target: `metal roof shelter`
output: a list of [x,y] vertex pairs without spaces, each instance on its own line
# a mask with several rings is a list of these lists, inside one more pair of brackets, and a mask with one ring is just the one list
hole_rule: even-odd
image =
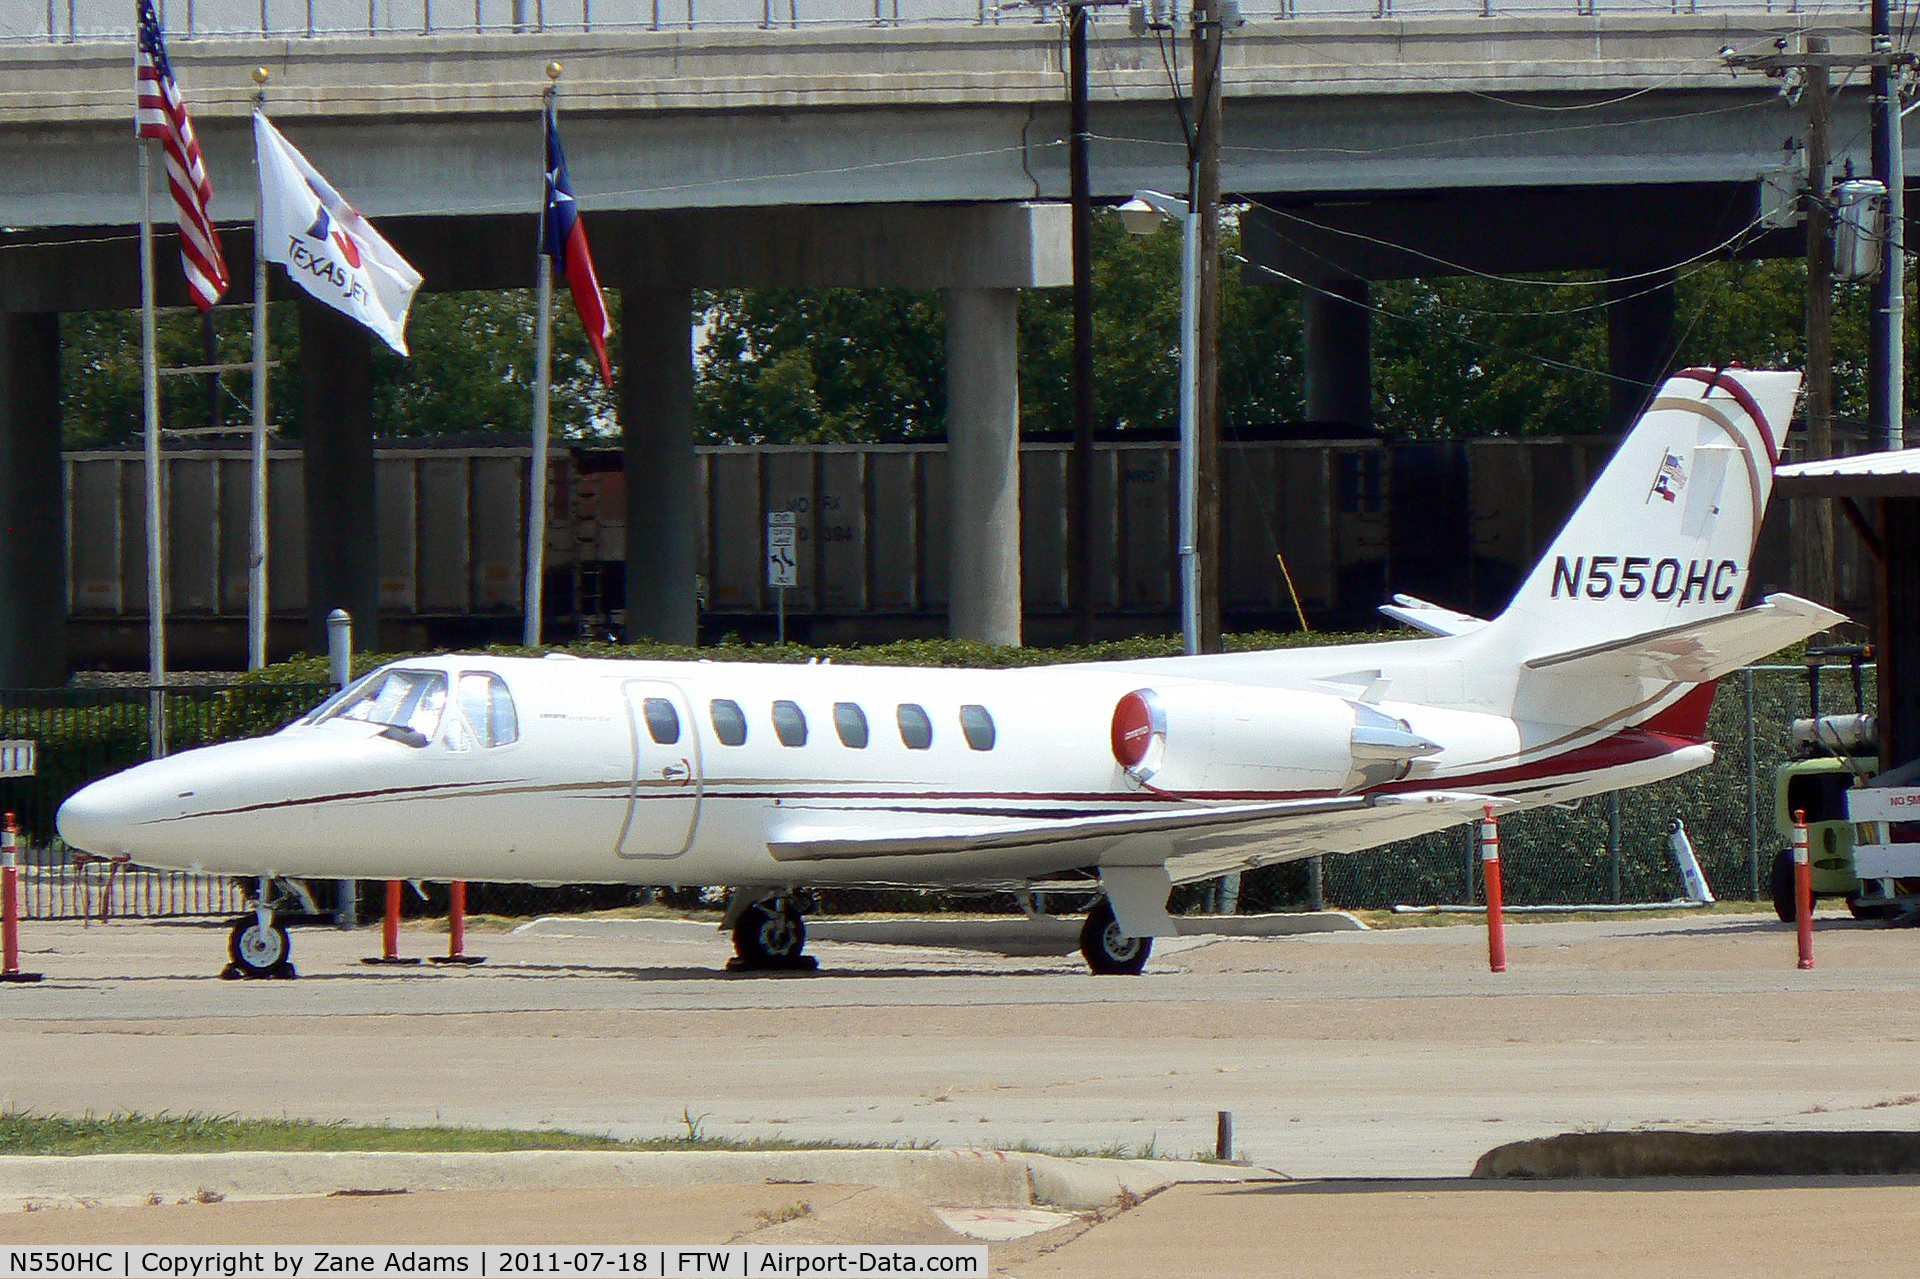
[[1774,491],[1779,498],[1835,498],[1880,568],[1881,593],[1876,651],[1880,761],[1882,773],[1920,758],[1920,448],[1792,464],[1777,470]]

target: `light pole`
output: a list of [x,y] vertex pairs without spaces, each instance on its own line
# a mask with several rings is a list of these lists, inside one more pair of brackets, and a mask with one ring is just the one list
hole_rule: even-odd
[[1191,655],[1200,652],[1200,617],[1201,571],[1197,531],[1198,470],[1199,458],[1196,436],[1198,391],[1198,348],[1199,224],[1187,201],[1150,190],[1140,190],[1117,210],[1128,233],[1139,235],[1154,234],[1165,221],[1177,224],[1182,232],[1181,261],[1180,372],[1178,405],[1179,449],[1178,551],[1181,581],[1181,621],[1184,652]]

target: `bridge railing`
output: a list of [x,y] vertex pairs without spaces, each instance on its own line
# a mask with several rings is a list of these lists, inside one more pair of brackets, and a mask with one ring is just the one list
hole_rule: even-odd
[[[881,26],[1054,24],[1058,21],[1058,5],[1034,0],[166,0],[161,14],[171,40],[198,39],[530,32],[665,31]],[[1244,17],[1258,22],[1307,18],[1394,18],[1436,16],[1655,15],[1711,12],[1832,15],[1867,10],[1867,0],[1491,0],[1241,0]],[[134,0],[0,0],[0,41],[68,42],[133,39]],[[1125,23],[1123,13],[1102,17],[1105,23]],[[1906,10],[1908,0],[1895,0],[1894,9]]]

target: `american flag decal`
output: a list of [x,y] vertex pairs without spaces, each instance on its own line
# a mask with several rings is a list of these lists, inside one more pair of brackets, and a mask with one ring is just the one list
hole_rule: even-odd
[[1678,493],[1686,486],[1686,475],[1680,458],[1667,451],[1648,497],[1649,502],[1656,494],[1671,504],[1675,501]]
[[164,38],[152,0],[139,0],[136,63],[137,96],[136,131],[138,137],[159,139],[163,143],[169,184],[181,234],[181,262],[191,298],[202,311],[212,307],[228,288],[229,276],[209,210],[212,192],[188,112],[183,105],[166,53]]

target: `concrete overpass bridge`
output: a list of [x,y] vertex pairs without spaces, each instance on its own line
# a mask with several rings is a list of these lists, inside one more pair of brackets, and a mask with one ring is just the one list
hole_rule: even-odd
[[[836,11],[819,0],[694,0],[692,29],[666,30],[687,10],[589,0],[544,13],[547,30],[511,32],[504,0],[467,7],[369,4],[370,31],[327,33],[359,18],[358,3],[198,0],[192,38],[174,0],[172,54],[204,144],[221,220],[244,224],[253,202],[247,121],[253,67],[269,67],[268,108],[286,133],[420,265],[430,290],[523,287],[532,282],[542,67],[561,59],[570,165],[606,283],[624,294],[620,401],[630,469],[628,627],[636,636],[693,637],[690,289],[711,286],[913,286],[950,290],[951,437],[974,484],[952,501],[955,633],[1009,640],[1019,628],[1014,299],[1018,289],[1067,284],[1065,51],[1060,26],[966,3],[923,22],[815,26],[817,13],[873,21],[863,0]],[[1793,237],[1748,238],[1757,175],[1780,164],[1801,120],[1764,79],[1726,73],[1719,54],[1819,30],[1843,50],[1865,46],[1864,14],[1765,12],[1308,17],[1279,0],[1228,41],[1223,186],[1251,201],[1248,254],[1283,277],[1307,281],[1309,418],[1367,421],[1367,280],[1469,270],[1660,270],[1736,240],[1744,253],[1794,252]],[[0,3],[0,190],[0,454],[0,503],[18,513],[0,542],[0,684],[59,679],[63,661],[41,620],[60,613],[58,515],[44,508],[58,476],[57,314],[136,303],[129,48],[80,11]],[[360,330],[301,305],[310,518],[353,534],[312,550],[311,599],[375,614],[368,347]],[[1185,185],[1185,145],[1170,83],[1186,81],[1185,50],[1103,18],[1092,41],[1092,173],[1098,198]],[[1672,296],[1655,278],[1613,307],[1615,373],[1644,383],[1658,372]],[[1836,163],[1866,168],[1865,93],[1854,87],[1836,103]],[[243,224],[227,238],[232,261],[250,254]],[[163,251],[163,301],[183,301]],[[483,30],[446,30],[450,15]]]

